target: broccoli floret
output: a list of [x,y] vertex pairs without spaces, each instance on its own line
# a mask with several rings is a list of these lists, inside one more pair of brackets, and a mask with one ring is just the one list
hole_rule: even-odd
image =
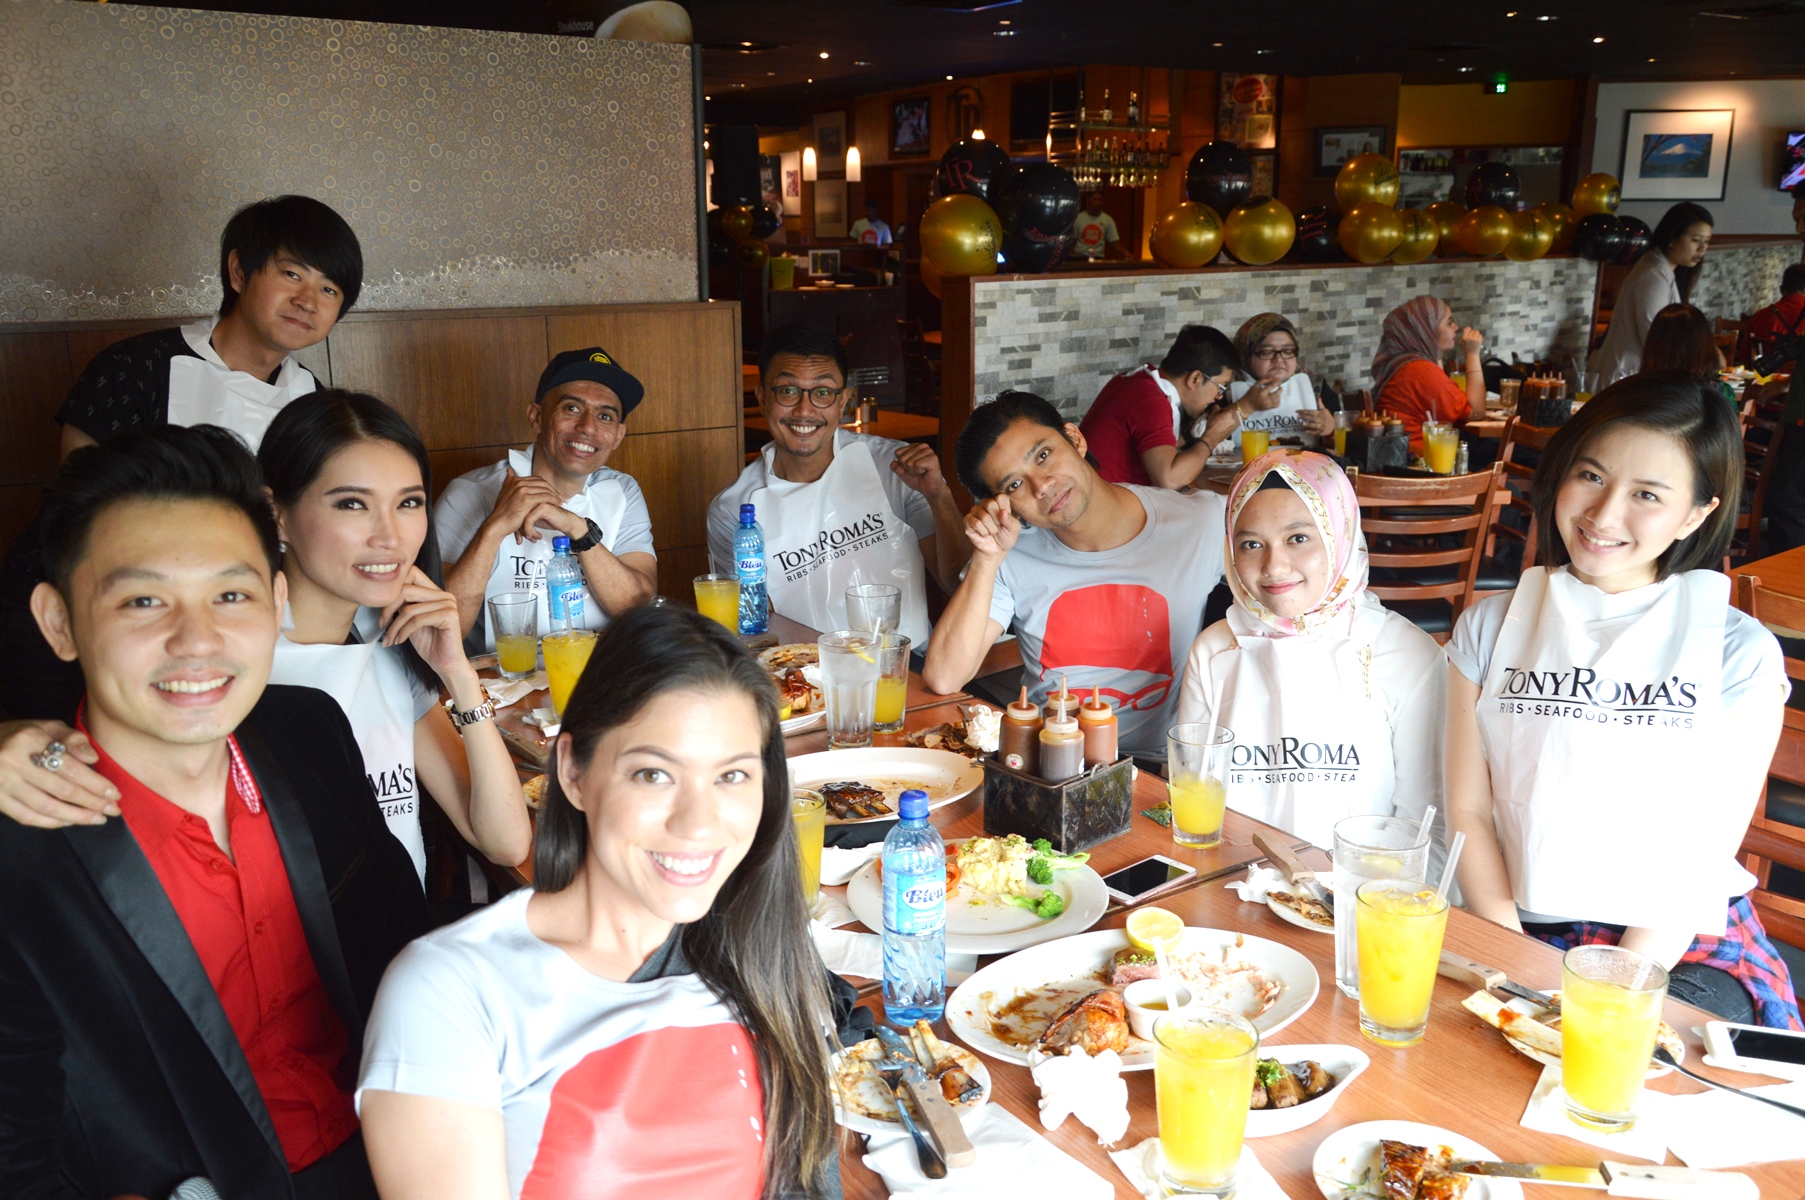
[[1026,869],[1026,873],[1029,880],[1038,884],[1047,885],[1052,882],[1052,867],[1046,858],[1038,855],[1029,860]]
[[[1050,871],[1073,869],[1088,860],[1089,853],[1065,854],[1055,851],[1049,840],[1043,837],[1035,839],[1033,845],[1037,857],[1030,859],[1027,869],[1029,878],[1035,882],[1044,884],[1050,882]],[[1044,879],[1035,872],[1043,869],[1048,873]]]
[[1044,856],[1052,856],[1055,852],[1049,840],[1043,837],[1035,839],[1032,844],[1037,853]]
[[1065,909],[1065,900],[1056,892],[1049,890],[1037,899],[1026,896],[1013,896],[1009,898],[1011,903],[1034,912],[1043,920],[1059,916]]

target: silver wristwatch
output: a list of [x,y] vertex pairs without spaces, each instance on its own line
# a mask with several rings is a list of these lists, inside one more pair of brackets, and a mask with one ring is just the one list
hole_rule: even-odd
[[492,699],[485,698],[484,702],[469,711],[461,711],[455,707],[455,700],[451,699],[446,700],[443,705],[453,724],[460,732],[466,727],[485,720],[492,720],[495,715],[495,706]]

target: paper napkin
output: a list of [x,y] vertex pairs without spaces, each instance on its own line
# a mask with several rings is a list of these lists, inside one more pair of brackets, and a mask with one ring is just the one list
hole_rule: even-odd
[[1033,1197],[1037,1200],[1111,1200],[1115,1192],[1111,1183],[1060,1149],[997,1103],[990,1103],[965,1127],[978,1155],[972,1166],[951,1169],[943,1180],[929,1180],[920,1173],[915,1145],[907,1133],[871,1136],[863,1162],[882,1177],[891,1197],[972,1198],[976,1200],[995,1200],[999,1197]]
[[1114,1145],[1126,1132],[1129,1123],[1127,1083],[1121,1078],[1122,1064],[1119,1053],[1109,1049],[1093,1058],[1080,1049],[1065,1055],[1047,1055],[1032,1049],[1029,1056],[1033,1080],[1040,1089],[1039,1110],[1043,1128],[1056,1130],[1070,1114],[1096,1133],[1100,1145]]
[[533,691],[546,689],[549,685],[545,671],[536,671],[533,675],[521,680],[489,679],[482,680],[484,691],[497,708],[505,708],[518,702]]
[[[1739,1096],[1715,1089],[1703,1093],[1662,1096],[1648,1119],[1662,1132],[1672,1152],[1690,1167],[1704,1170],[1805,1157],[1805,1119]],[[1746,1090],[1799,1106],[1805,1106],[1805,1083],[1795,1082]]]
[[[1162,1200],[1165,1194],[1160,1181],[1160,1153],[1159,1138],[1151,1137],[1128,1149],[1111,1152],[1109,1156],[1117,1165],[1132,1186],[1147,1200]],[[1236,1169],[1235,1200],[1291,1200],[1258,1160],[1250,1146],[1245,1145]]]
[[1665,1162],[1667,1142],[1652,1115],[1661,1102],[1672,1098],[1644,1089],[1638,1105],[1639,1120],[1629,1129],[1621,1132],[1605,1132],[1589,1129],[1572,1120],[1566,1112],[1566,1097],[1561,1085],[1561,1068],[1557,1065],[1545,1065],[1520,1122],[1525,1127],[1574,1139],[1607,1151],[1608,1157],[1618,1161],[1639,1159],[1658,1164]]

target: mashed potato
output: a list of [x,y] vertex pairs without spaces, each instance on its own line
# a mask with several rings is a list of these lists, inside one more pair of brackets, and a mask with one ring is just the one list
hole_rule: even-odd
[[1018,834],[1001,838],[971,838],[960,845],[957,856],[961,884],[979,892],[999,896],[1032,896],[1026,872],[1028,863],[1035,853],[1032,845]]

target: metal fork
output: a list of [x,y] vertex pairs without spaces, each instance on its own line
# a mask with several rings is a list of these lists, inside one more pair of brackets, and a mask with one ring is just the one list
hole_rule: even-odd
[[900,1120],[913,1139],[917,1150],[920,1169],[925,1177],[936,1180],[946,1177],[948,1170],[945,1161],[926,1133],[919,1127],[909,1112],[906,1090],[901,1083],[902,1072],[914,1062],[895,1054],[874,1063],[874,1068],[891,1089]]

